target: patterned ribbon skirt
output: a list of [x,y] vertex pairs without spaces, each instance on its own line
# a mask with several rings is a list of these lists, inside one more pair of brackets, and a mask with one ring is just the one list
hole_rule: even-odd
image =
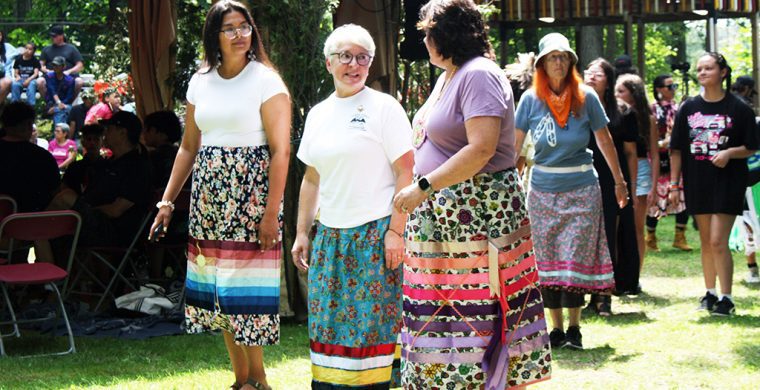
[[311,389],[386,389],[399,386],[400,347],[398,342],[401,325],[401,269],[390,270],[385,267],[384,238],[391,218],[385,217],[354,228],[338,229],[318,224],[311,254],[309,273],[309,331],[313,380]]
[[404,266],[402,350],[402,381],[406,389],[501,389],[537,382],[549,378],[551,356],[530,231],[523,193],[516,170],[510,169],[502,172],[478,175],[466,181],[436,192],[423,202],[410,216],[406,230],[407,259]]

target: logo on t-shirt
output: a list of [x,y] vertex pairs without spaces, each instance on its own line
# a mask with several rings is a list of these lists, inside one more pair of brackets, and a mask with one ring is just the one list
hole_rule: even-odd
[[357,107],[357,111],[352,117],[349,124],[349,127],[364,131],[366,131],[367,116],[363,113],[364,109],[362,105]]
[[695,160],[709,160],[727,145],[729,140],[729,136],[721,133],[726,129],[732,128],[732,118],[721,114],[709,115],[705,115],[700,112],[696,112],[688,117],[687,119],[690,130],[690,152]]

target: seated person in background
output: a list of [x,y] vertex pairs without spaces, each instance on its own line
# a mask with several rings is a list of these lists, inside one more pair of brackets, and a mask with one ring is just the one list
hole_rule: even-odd
[[33,129],[32,134],[30,138],[30,142],[42,148],[47,151],[49,146],[49,145],[48,141],[43,138],[39,138],[38,135],[37,126],[33,124]]
[[22,55],[17,57],[13,65],[14,77],[12,84],[12,101],[17,101],[21,99],[21,93],[26,90],[27,98],[26,100],[33,108],[36,102],[36,93],[37,85],[36,80],[40,73],[40,62],[34,55],[37,46],[32,42],[26,44]]
[[154,188],[159,189],[165,187],[171,174],[171,172],[178,149],[177,143],[181,138],[182,132],[180,120],[173,111],[157,111],[146,116],[144,122],[144,129],[142,135],[143,142],[148,149],[151,162],[153,168]]
[[28,141],[32,138],[35,112],[31,106],[24,102],[13,102],[8,104],[0,117],[0,121],[5,129],[5,135],[0,140],[0,193],[7,194],[16,200],[20,212],[30,212],[43,210],[50,201],[59,185],[60,178],[56,162],[49,152]]
[[11,88],[13,77],[13,62],[14,58],[17,54],[17,50],[10,44],[6,42],[6,35],[4,31],[0,31],[0,103],[4,102]]
[[79,194],[81,194],[89,181],[90,170],[100,161],[103,159],[100,153],[103,143],[103,139],[104,127],[98,124],[92,124],[83,126],[81,133],[81,143],[83,150],[83,155],[82,159],[73,162],[66,171],[62,179],[63,186],[73,190]]
[[86,124],[97,123],[101,120],[110,119],[114,113],[120,111],[121,101],[121,97],[115,88],[108,88],[101,95],[101,101],[90,108],[87,113],[84,123]]
[[65,188],[55,196],[49,207],[50,210],[73,209],[82,215],[82,227],[79,240],[81,245],[95,246],[108,245],[127,245],[135,234],[152,198],[151,185],[151,170],[146,151],[139,143],[142,126],[138,116],[125,112],[121,112],[100,123],[105,127],[103,143],[114,152],[112,158],[100,160],[93,165],[84,190],[81,195],[71,188]]
[[[49,65],[55,58],[61,56],[64,60],[64,74],[71,76],[76,84],[72,101],[75,100],[83,84],[83,80],[79,77],[79,73],[84,69],[83,58],[81,54],[76,47],[66,42],[63,27],[58,25],[51,26],[50,33],[52,44],[43,48],[40,58],[42,75],[46,74],[53,70]],[[38,78],[38,90],[42,96],[46,95],[49,80],[42,78]]]
[[85,123],[85,119],[88,111],[95,104],[95,97],[93,92],[90,89],[82,91],[81,96],[82,103],[73,106],[69,114],[69,124],[73,138],[73,139],[77,139],[77,135],[81,132]]
[[74,100],[74,91],[75,83],[73,77],[64,73],[64,68],[65,62],[64,58],[59,56],[54,58],[50,64],[54,70],[46,74],[47,84],[47,92],[45,97],[48,114],[53,115],[53,123],[68,123],[68,115]]
[[65,171],[68,166],[75,160],[77,152],[77,146],[75,142],[67,137],[70,131],[68,124],[63,123],[56,123],[54,127],[54,138],[49,143],[48,150],[55,159],[60,171]]

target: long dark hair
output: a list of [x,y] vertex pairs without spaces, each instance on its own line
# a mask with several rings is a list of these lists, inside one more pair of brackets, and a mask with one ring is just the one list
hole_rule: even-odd
[[726,74],[723,79],[726,84],[725,89],[728,90],[730,89],[732,68],[728,65],[726,60],[724,56],[718,52],[711,51],[706,53],[700,57],[708,56],[714,59],[719,67],[719,70],[727,69]]
[[0,38],[0,58],[4,64],[5,61],[6,63],[6,50],[5,46],[6,40],[6,36],[5,31],[0,30],[1,37]]
[[661,74],[656,77],[653,81],[653,87],[652,91],[655,98],[658,103],[661,99],[657,90],[657,89],[665,87],[665,80],[672,78],[672,75],[668,74]]
[[617,81],[623,85],[629,92],[633,99],[633,103],[632,108],[636,116],[639,136],[648,148],[650,137],[650,129],[651,123],[650,118],[652,114],[651,107],[648,102],[645,89],[645,85],[643,81],[638,75],[632,74],[624,74],[619,77]]
[[618,110],[618,105],[617,100],[614,95],[615,77],[615,69],[608,61],[600,57],[590,62],[586,68],[587,69],[593,66],[599,66],[603,71],[605,75],[607,84],[605,88],[603,96],[599,97],[612,126],[616,125],[620,118],[620,114]]
[[221,0],[212,5],[207,14],[204,26],[203,35],[203,52],[205,74],[220,65],[222,59],[220,50],[219,35],[223,21],[224,16],[231,12],[235,11],[241,13],[249,24],[252,26],[252,36],[251,43],[252,59],[261,63],[269,67],[273,67],[265,50],[257,28],[247,7],[239,2],[231,0]]
[[460,66],[475,57],[484,56],[494,60],[493,50],[488,37],[488,27],[484,21],[483,17],[472,0],[452,0],[448,1],[432,0],[420,9],[420,21],[417,25],[418,29],[423,30],[428,36],[432,38],[432,42],[440,54],[445,59],[451,59],[454,66]]

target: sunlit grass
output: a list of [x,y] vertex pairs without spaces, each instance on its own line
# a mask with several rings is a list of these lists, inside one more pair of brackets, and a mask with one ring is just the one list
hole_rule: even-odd
[[[735,255],[734,298],[737,304],[737,316],[728,319],[716,318],[695,310],[698,299],[704,292],[698,251],[684,253],[670,247],[673,234],[672,217],[662,222],[659,231],[661,252],[647,255],[642,282],[644,293],[638,297],[613,298],[613,316],[605,320],[585,312],[582,327],[585,351],[554,351],[553,379],[535,386],[539,389],[658,389],[662,388],[707,389],[757,389],[760,382],[760,287],[742,284],[746,269],[743,255]],[[77,338],[78,354],[57,357],[0,360],[0,389],[60,388],[89,389],[225,389],[234,381],[221,337],[212,335],[161,337],[143,341]],[[265,349],[268,379],[275,389],[309,389],[310,371],[306,325],[283,325],[281,345]],[[7,340],[8,349],[12,352],[36,350],[51,340],[46,336],[28,336],[23,341]],[[697,233],[690,229],[688,236],[691,246],[698,247]],[[64,338],[58,338],[55,346],[64,347]]]

